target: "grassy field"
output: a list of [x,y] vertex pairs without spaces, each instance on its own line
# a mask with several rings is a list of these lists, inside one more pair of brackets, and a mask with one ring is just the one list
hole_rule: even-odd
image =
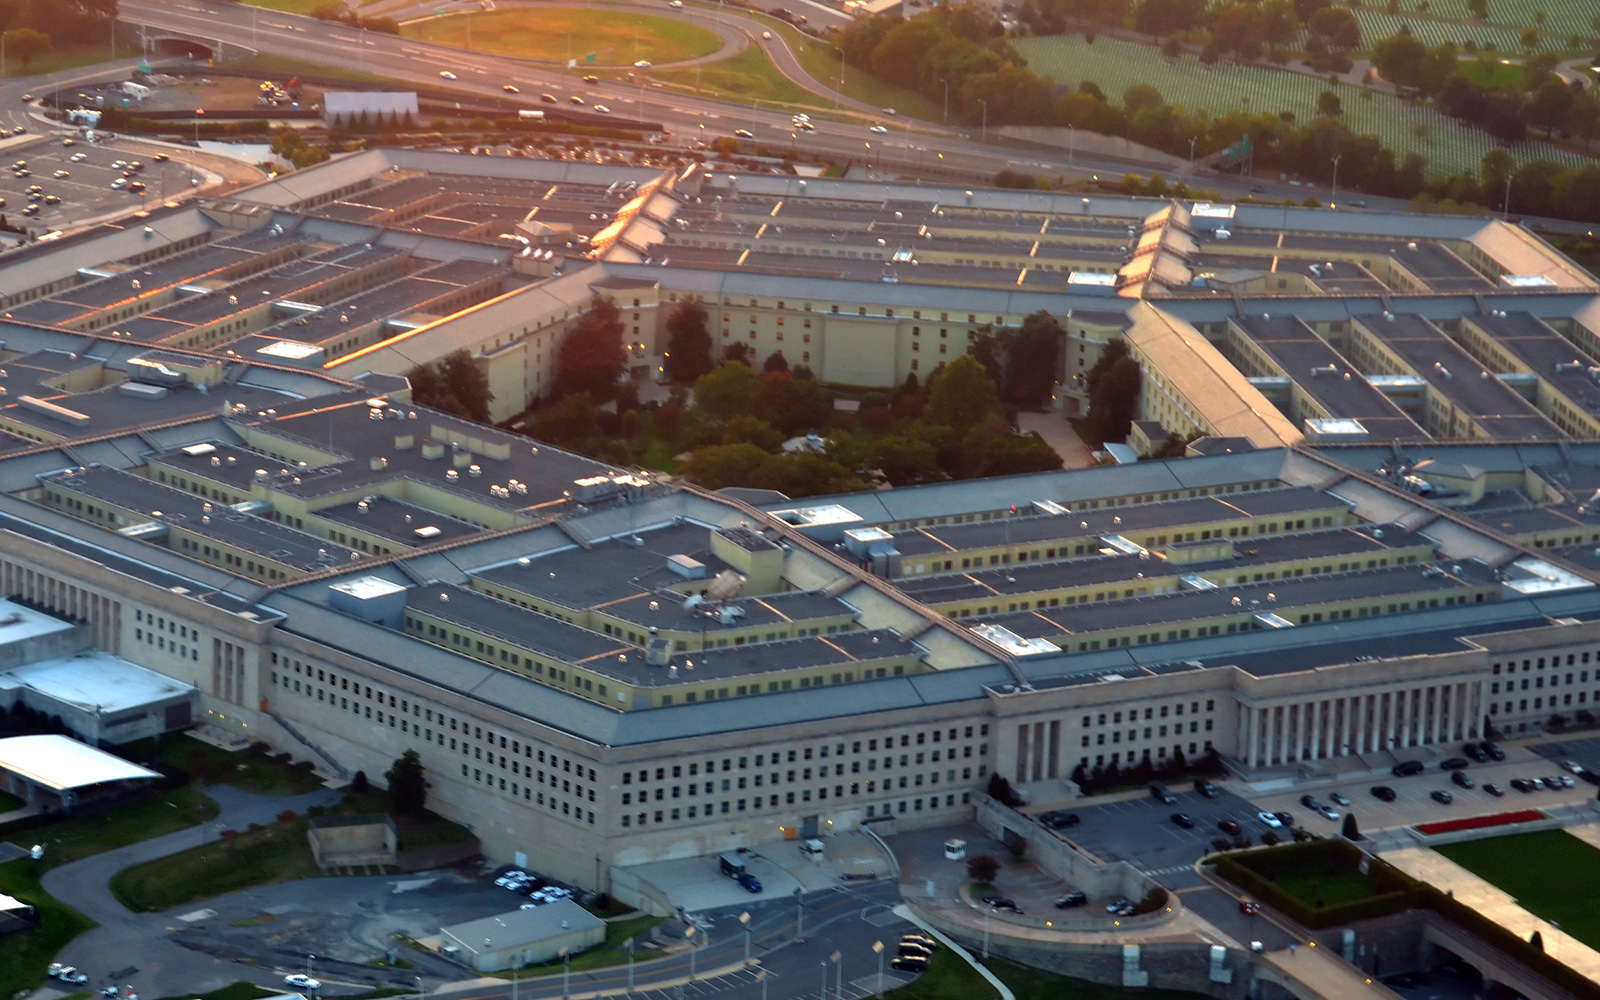
[[1504,87],[1519,90],[1526,88],[1527,73],[1522,66],[1511,63],[1503,63],[1498,60],[1490,60],[1486,61],[1474,59],[1460,61],[1460,72],[1479,86],[1486,89]]
[[44,893],[38,881],[51,863],[23,858],[0,865],[0,894],[10,895],[35,906],[40,926],[6,936],[0,951],[0,995],[9,997],[23,990],[35,988],[44,980],[48,964],[66,943],[96,925],[87,918]]
[[71,819],[22,832],[7,839],[25,849],[37,844],[46,844],[47,860],[57,865],[209,821],[217,815],[218,808],[215,802],[191,788],[185,787],[149,800],[115,808],[100,814]]
[[164,738],[158,748],[142,740],[125,748],[133,759],[147,760],[154,756],[166,765],[187,771],[192,781],[232,785],[246,791],[269,796],[285,796],[306,793],[322,787],[322,781],[307,771],[265,756],[258,756],[247,751],[232,752],[183,735]]
[[[70,47],[42,54],[32,60],[25,73],[22,62],[13,55],[5,64],[5,77],[15,77],[63,72],[68,70],[109,61],[112,56],[109,45],[95,45],[82,47]],[[130,59],[137,55],[136,49],[129,44],[119,44],[116,49],[119,54]]]
[[[1016,39],[1013,44],[1035,70],[1071,87],[1091,79],[1116,103],[1131,84],[1150,83],[1169,101],[1216,114],[1239,110],[1273,114],[1290,111],[1301,124],[1315,119],[1317,96],[1331,87],[1325,79],[1273,68],[1220,63],[1208,69],[1192,54],[1170,62],[1155,48],[1112,39],[1099,39],[1091,45],[1080,36]],[[1355,132],[1375,135],[1400,158],[1413,151],[1428,159],[1428,175],[1436,177],[1458,172],[1475,174],[1484,156],[1495,144],[1485,132],[1460,128],[1451,118],[1421,104],[1409,104],[1391,95],[1342,84],[1332,87],[1343,102],[1345,123]],[[1587,161],[1582,156],[1539,141],[1521,142],[1512,153],[1521,162],[1543,158],[1575,167]]]
[[306,819],[300,817],[291,822],[282,822],[128,868],[113,876],[110,887],[119,901],[135,912],[155,911],[249,887],[283,881],[317,877],[321,874],[312,857],[306,835]]
[[[738,55],[701,67],[698,73],[692,68],[653,71],[650,76],[681,90],[695,92],[698,83],[699,94],[747,103],[759,100],[765,105],[815,110],[824,103],[822,98],[805,90],[783,76],[763,51],[751,45]],[[724,117],[737,117],[730,110]]]
[[1561,924],[1561,929],[1591,947],[1600,948],[1600,895],[1580,887],[1600,885],[1600,850],[1561,830],[1552,830],[1464,842],[1435,848],[1439,853],[1512,895],[1522,907],[1540,918]]
[[590,52],[597,56],[594,65],[630,65],[639,60],[666,63],[707,55],[717,50],[722,42],[714,32],[693,24],[661,16],[574,8],[543,8],[539,10],[505,10],[432,19],[405,25],[403,35],[447,45],[521,58],[564,61],[574,57],[581,64]]
[[[1125,990],[1120,987],[1067,977],[997,959],[992,959],[985,965],[1021,1000],[1109,1000],[1132,997],[1142,1000],[1200,1000],[1203,994],[1154,989]],[[995,1000],[999,994],[974,968],[942,949],[935,956],[928,971],[911,984],[893,993],[894,997],[909,1000]]]
[[263,79],[286,81],[296,76],[324,78],[354,82],[412,88],[416,85],[347,67],[331,65],[271,55],[257,55],[229,61],[225,65],[229,68],[248,72]]
[[1298,870],[1279,873],[1274,879],[1278,887],[1312,906],[1333,906],[1378,895],[1378,888],[1359,872],[1347,869],[1322,867],[1316,870]]

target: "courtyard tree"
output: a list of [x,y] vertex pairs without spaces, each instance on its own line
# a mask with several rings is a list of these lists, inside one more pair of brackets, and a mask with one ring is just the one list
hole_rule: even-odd
[[690,384],[713,368],[712,350],[713,342],[708,327],[708,315],[702,301],[695,295],[682,301],[671,312],[667,320],[668,343],[664,364],[666,377],[672,382]]
[[967,875],[976,882],[988,884],[992,883],[998,873],[1000,866],[999,860],[991,855],[983,854],[969,858],[967,862]]
[[391,807],[396,814],[407,816],[421,815],[425,810],[427,784],[423,765],[417,751],[409,749],[396,759],[385,775],[388,786]]
[[625,353],[622,342],[623,325],[620,310],[610,298],[596,294],[587,309],[570,328],[558,351],[553,391],[556,396],[587,391],[596,402],[608,402],[615,396],[619,380],[624,371]]

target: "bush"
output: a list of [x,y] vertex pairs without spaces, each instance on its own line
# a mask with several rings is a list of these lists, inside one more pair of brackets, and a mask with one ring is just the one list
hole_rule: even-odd
[[967,862],[967,875],[975,881],[983,883],[992,883],[997,875],[1000,868],[1000,863],[994,856],[985,854],[969,858]]
[[370,790],[370,782],[364,770],[358,770],[353,776],[350,787],[352,792],[357,793],[364,793]]

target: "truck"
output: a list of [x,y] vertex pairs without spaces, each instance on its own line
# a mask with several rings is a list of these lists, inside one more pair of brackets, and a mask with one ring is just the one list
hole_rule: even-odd
[[518,117],[523,120],[536,121],[543,121],[546,117],[546,113],[541,110],[526,109],[518,111]]
[[737,854],[725,853],[719,856],[720,868],[723,874],[736,879],[741,875],[746,873],[746,869],[742,860]]
[[137,100],[141,100],[148,97],[152,92],[152,88],[132,81],[126,81],[121,84],[121,90],[124,95]]

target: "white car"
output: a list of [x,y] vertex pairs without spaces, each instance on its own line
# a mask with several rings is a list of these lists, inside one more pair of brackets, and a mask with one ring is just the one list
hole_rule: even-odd
[[869,132],[881,135],[888,134],[889,130],[887,127],[880,125],[876,125],[869,128]]
[[647,60],[639,60],[634,63],[635,68],[647,69],[652,67],[652,63]]
[[87,154],[83,152],[73,154],[70,158],[71,162],[78,163],[86,161],[87,157]]
[[438,73],[440,77],[447,80],[457,80],[457,76],[452,72],[447,70],[443,70]]
[[1265,825],[1270,828],[1275,829],[1281,828],[1283,825],[1276,815],[1270,812],[1263,811],[1258,813],[1258,819]]
[[1325,819],[1336,821],[1340,819],[1341,815],[1339,811],[1324,805],[1318,811]]
[[681,9],[684,5],[682,0],[670,0],[669,7],[676,9]]
[[320,981],[305,974],[296,973],[284,976],[284,980],[287,985],[308,990],[315,991],[320,989]]
[[593,109],[595,112],[603,114],[609,114],[610,110],[608,106],[602,105],[595,105]]
[[129,180],[126,178],[120,177],[112,181],[110,185],[112,189],[119,190],[125,189],[129,184]]

